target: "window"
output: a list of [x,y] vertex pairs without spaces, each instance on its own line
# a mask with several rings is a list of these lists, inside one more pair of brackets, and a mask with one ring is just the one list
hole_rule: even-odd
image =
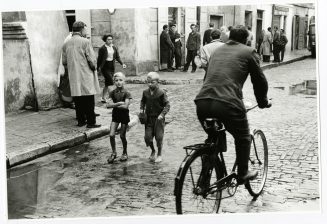
[[173,7],[169,7],[168,10],[168,22],[169,26],[171,24],[177,24],[178,8]]
[[248,26],[252,27],[252,12],[250,11],[245,11],[245,18],[244,23],[246,27]]

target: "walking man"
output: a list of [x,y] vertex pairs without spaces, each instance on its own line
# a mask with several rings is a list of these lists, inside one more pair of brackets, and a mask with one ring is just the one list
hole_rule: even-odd
[[203,46],[205,46],[205,45],[210,43],[211,41],[211,33],[214,27],[214,25],[211,21],[209,24],[209,29],[208,29],[204,32],[203,41]]
[[196,67],[197,67],[194,61],[195,56],[200,54],[201,38],[200,34],[197,32],[197,28],[195,24],[191,24],[190,29],[191,27],[192,32],[190,33],[188,37],[186,46],[187,50],[187,54],[186,63],[184,66],[183,72],[187,72],[189,66],[192,61],[192,71],[190,72],[194,73],[196,71]]
[[86,24],[80,21],[76,21],[73,25],[73,31],[72,38],[65,43],[63,47],[62,63],[68,70],[68,77],[69,75],[71,94],[75,104],[76,113],[79,127],[83,126],[87,123],[87,128],[96,128],[102,126],[96,124],[96,120],[94,111],[95,103],[94,95],[100,92],[98,77],[96,72],[96,59],[91,42],[85,37],[87,33]]

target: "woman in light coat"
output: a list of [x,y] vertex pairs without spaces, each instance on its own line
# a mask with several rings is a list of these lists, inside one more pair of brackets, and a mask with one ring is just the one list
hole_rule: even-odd
[[262,33],[263,39],[262,43],[260,47],[260,54],[264,55],[263,56],[263,62],[270,62],[270,57],[271,51],[270,46],[272,42],[272,36],[270,32],[265,32],[265,30],[262,30]]

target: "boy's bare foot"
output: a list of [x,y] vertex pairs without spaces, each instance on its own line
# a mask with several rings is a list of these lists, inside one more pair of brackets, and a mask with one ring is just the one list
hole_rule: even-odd
[[150,162],[155,162],[155,152],[152,152],[149,158]]
[[162,156],[158,156],[155,160],[155,163],[159,163],[162,162]]

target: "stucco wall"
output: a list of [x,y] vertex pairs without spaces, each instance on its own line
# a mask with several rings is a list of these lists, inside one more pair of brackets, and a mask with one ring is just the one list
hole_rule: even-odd
[[[24,31],[20,31],[20,35],[24,35],[25,37],[21,37],[8,39],[3,39],[3,58],[4,80],[5,113],[16,111],[22,108],[27,105],[33,105],[34,101],[33,100],[34,96],[32,86],[32,77],[30,63],[30,58],[28,48],[28,40],[27,40]],[[10,31],[11,34],[18,31]],[[3,31],[5,36],[5,31]]]
[[59,98],[57,90],[57,74],[63,42],[68,33],[68,27],[65,16],[63,11],[42,11],[40,12],[26,12],[27,23],[25,28],[30,45],[30,50],[35,89],[37,101],[38,101],[39,109],[44,109],[54,107],[59,104]]
[[135,60],[136,45],[135,30],[135,9],[116,9],[114,13],[110,16],[108,9],[104,9],[100,10],[91,10],[92,37],[92,43],[95,49],[97,55],[98,48],[102,46],[105,43],[101,40],[103,35],[109,33],[113,34],[114,38],[114,43],[119,49],[119,53],[122,60],[127,66],[127,69],[122,69],[122,66],[118,63],[116,63],[116,71],[123,71],[127,75],[136,75]]

